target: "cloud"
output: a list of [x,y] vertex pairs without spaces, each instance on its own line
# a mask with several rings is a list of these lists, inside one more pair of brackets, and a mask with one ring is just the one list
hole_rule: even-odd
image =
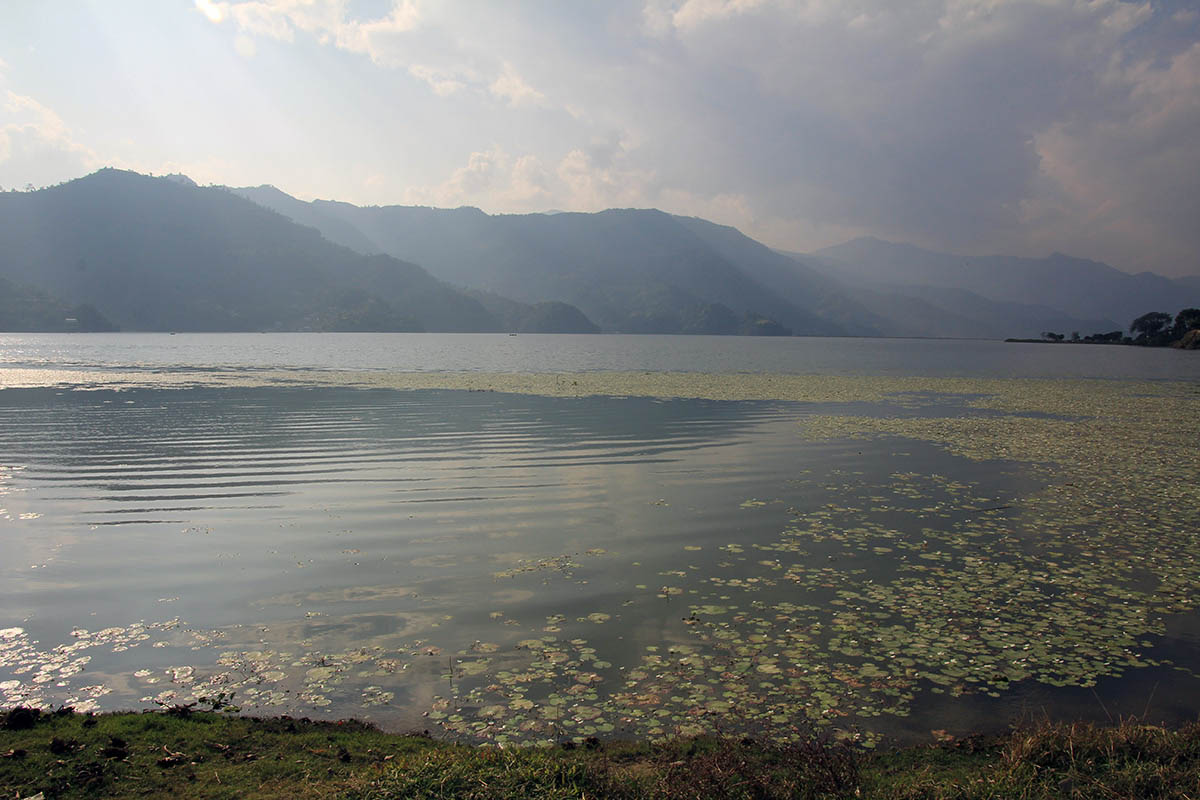
[[691,28],[702,24],[719,21],[751,11],[764,4],[764,0],[687,0],[671,14],[671,22],[675,28]]
[[611,207],[641,207],[653,205],[658,193],[657,177],[653,169],[640,168],[630,163],[623,150],[613,154],[601,152],[603,157],[598,158],[595,147],[573,149],[561,159],[556,169],[556,174],[563,187],[560,197],[559,207],[582,211],[593,211]]
[[[901,4],[880,0],[627,0],[598,9],[464,6],[448,1],[420,10],[418,37],[360,46],[343,34],[339,46],[366,51],[377,63],[400,64],[439,95],[469,101],[490,95],[512,110],[568,108],[550,131],[518,127],[501,146],[490,128],[442,183],[416,192],[497,209],[527,209],[535,202],[581,210],[614,205],[663,206],[668,210],[702,215],[774,236],[771,243],[800,250],[834,243],[828,237],[867,232],[952,250],[1034,252],[1063,249],[1169,270],[1200,244],[1187,217],[1196,202],[1192,109],[1200,93],[1193,80],[1191,48],[1200,40],[1194,15],[1145,2],[1053,0],[931,0]],[[514,175],[518,162],[529,172],[523,180]]]
[[1040,242],[1068,243],[1072,249],[1114,254],[1131,266],[1143,266],[1148,253],[1193,270],[1199,261],[1200,241],[1195,220],[1200,219],[1200,151],[1194,145],[1194,132],[1200,129],[1200,42],[1162,66],[1146,61],[1115,67],[1105,78],[1122,102],[1122,116],[1082,113],[1056,122],[1035,138],[1042,185],[1022,206],[1033,237]]
[[[1165,271],[1198,270],[1200,170],[1193,141],[1200,122],[1200,13],[1185,2],[1131,0],[612,0],[603,3],[473,2],[447,0],[194,0],[194,25],[219,27],[244,57],[272,42],[283,69],[255,71],[233,58],[247,87],[280,103],[280,135],[312,151],[314,160],[294,177],[299,184],[353,201],[369,185],[371,200],[478,205],[492,211],[650,206],[713,218],[768,237],[768,244],[803,251],[863,232],[961,252],[1004,251],[1033,254],[1059,250]],[[3,148],[28,152],[30,136],[67,154],[81,134],[31,107],[5,112]],[[237,106],[215,91],[203,112],[211,119],[237,118],[252,102]],[[307,86],[318,47],[332,81],[353,76],[353,86]],[[216,155],[242,165],[243,138]],[[37,59],[15,50],[4,55],[23,71]],[[326,125],[289,124],[320,113]],[[177,159],[198,161],[208,154],[179,151]],[[286,187],[291,176],[258,176]],[[155,141],[160,154],[183,145]]]
[[0,187],[17,188],[30,184],[41,187],[77,177],[99,166],[99,159],[91,149],[75,140],[70,130],[58,114],[34,98],[5,89],[0,104]]
[[415,0],[393,0],[391,10],[384,16],[365,20],[353,19],[345,0],[195,0],[196,7],[212,22],[219,24],[230,18],[242,33],[288,42],[294,42],[297,32],[314,36],[318,42],[368,56],[381,63],[392,63],[385,42],[389,37],[411,31],[420,23],[421,15]]
[[195,0],[194,4],[197,9],[213,23],[219,23],[223,21],[225,17],[225,12],[224,3],[219,3],[212,0]]
[[505,62],[502,74],[491,83],[489,87],[492,94],[507,101],[511,106],[534,105],[542,103],[545,99],[544,95],[527,84],[517,73],[512,64]]
[[[631,166],[619,144],[610,151],[608,142],[595,142],[569,150],[549,166],[537,154],[525,153],[514,157],[496,145],[470,154],[465,164],[454,169],[446,180],[431,186],[411,187],[404,192],[404,203],[452,207],[467,205],[511,212],[535,212],[553,209],[580,211],[596,211],[611,207],[650,206],[658,197],[654,172]],[[704,207],[711,209],[717,206],[711,203]]]
[[551,176],[537,156],[533,155],[525,155],[516,160],[511,175],[511,194],[514,200],[527,209],[543,209],[549,207],[548,203],[552,202],[551,187]]
[[435,186],[427,187],[411,187],[404,192],[404,201],[413,204],[452,207],[475,204],[494,195],[497,176],[505,172],[509,163],[509,156],[496,145],[488,149],[471,153],[465,165],[455,169],[447,180]]
[[467,87],[467,81],[464,77],[424,64],[411,64],[407,70],[410,74],[428,84],[438,96],[449,96]]
[[427,25],[419,37],[415,33],[426,19],[415,0],[392,0],[390,11],[379,17],[355,19],[346,0],[195,0],[197,8],[211,21],[218,24],[231,19],[238,32],[235,45],[242,55],[254,55],[253,35],[292,44],[299,35],[309,36],[319,44],[366,57],[379,66],[403,69],[427,85],[437,96],[448,97],[469,88],[504,100],[511,108],[542,105],[546,97],[524,79],[512,63],[477,48],[462,49],[453,26],[436,29]]
[[[1186,181],[1193,181],[1182,119],[1198,94],[1182,64],[1166,65],[1198,37],[1155,27],[1158,19],[1176,17],[1145,2],[1048,0],[1020,3],[968,0],[896,4],[872,0],[746,2],[650,0],[641,7],[648,52],[671,58],[659,75],[662,106],[636,119],[640,137],[653,151],[661,182],[676,191],[673,197],[744,195],[761,215],[794,220],[796,236],[780,245],[803,248],[805,231],[854,229],[953,249],[1028,249],[1051,245],[1055,230],[1072,243],[1099,211],[1079,201],[1050,203],[1051,194],[1099,198],[1121,208],[1122,219],[1171,219],[1151,198],[1163,195],[1188,208]],[[1126,142],[1131,152],[1120,159],[1122,190],[1104,149],[1082,144],[1102,136]],[[1080,192],[1055,185],[1067,170],[1092,176],[1092,188]],[[1031,209],[1054,205],[1061,227],[1051,228],[1031,216]],[[1180,226],[1169,233],[1178,253],[1199,243]],[[1144,132],[1158,114],[1174,121]],[[1141,236],[1149,252],[1168,252]],[[673,135],[673,147],[658,143]],[[693,166],[703,157],[703,175]],[[689,157],[672,159],[671,150]]]

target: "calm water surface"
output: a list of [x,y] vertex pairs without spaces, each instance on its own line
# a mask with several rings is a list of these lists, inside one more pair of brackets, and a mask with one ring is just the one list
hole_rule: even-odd
[[[678,706],[778,702],[777,665],[838,635],[836,628],[772,629],[772,609],[848,603],[834,574],[854,574],[858,587],[895,578],[897,542],[922,549],[936,527],[947,530],[978,513],[1005,516],[1012,499],[1041,485],[1017,464],[969,461],[923,443],[808,440],[797,420],[840,413],[984,415],[952,397],[934,411],[897,404],[843,406],[623,398],[559,399],[451,391],[207,387],[116,391],[45,388],[0,390],[0,703],[65,703],[104,709],[169,704],[229,691],[247,711],[372,719],[393,728],[430,727],[534,740],[573,735],[654,735],[690,729]],[[122,367],[166,372],[177,366],[423,370],[676,370],[870,374],[1073,375],[1155,378],[1200,377],[1195,355],[1127,348],[1028,346],[987,342],[633,337],[341,335],[128,335],[0,337],[5,366]],[[1085,689],[1021,682],[994,696],[917,691],[895,714],[876,714],[904,692],[875,678],[867,665],[858,676],[812,684],[822,715],[856,698],[846,719],[902,738],[998,724],[1048,707],[1075,717],[1143,711],[1189,719],[1199,680],[1179,670],[1151,666]],[[799,548],[784,535],[805,520],[827,521],[850,509],[897,532],[861,554],[837,539],[816,537]],[[1200,666],[1196,619],[1180,614],[1157,649]],[[767,701],[737,694],[750,673]],[[806,584],[787,566],[807,564]]]
[[413,371],[570,372],[607,371],[762,372],[798,374],[943,377],[1057,377],[1200,380],[1200,360],[1195,353],[1163,348],[1027,344],[982,340],[889,339],[796,337],[769,338],[724,336],[429,334],[115,334],[0,334],[0,364],[7,366],[87,368],[119,367],[155,370],[178,368],[272,368]]

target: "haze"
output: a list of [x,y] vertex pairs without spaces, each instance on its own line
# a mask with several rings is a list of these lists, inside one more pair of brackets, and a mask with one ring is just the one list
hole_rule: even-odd
[[8,0],[0,12],[0,187],[55,184],[108,165],[157,174],[182,171],[198,182],[242,186],[270,183],[300,198],[334,198],[360,204],[474,205],[492,213],[650,206],[731,225],[776,248],[808,252],[864,234],[958,253],[1042,256],[1054,250],[1166,275],[1200,274],[1200,148],[1200,15],[1190,2],[948,0],[944,2],[709,0],[572,3],[328,0],[79,2]]

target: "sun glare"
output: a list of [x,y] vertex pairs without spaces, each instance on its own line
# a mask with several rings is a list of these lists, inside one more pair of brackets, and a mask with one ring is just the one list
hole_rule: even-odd
[[220,23],[224,17],[224,10],[221,5],[210,0],[194,0],[196,8],[200,11],[211,21],[215,23]]

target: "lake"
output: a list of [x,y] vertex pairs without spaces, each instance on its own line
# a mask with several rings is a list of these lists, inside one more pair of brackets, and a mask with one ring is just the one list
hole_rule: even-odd
[[1023,377],[1200,380],[1200,359],[1176,349],[1067,344],[1059,345],[972,340],[701,336],[308,333],[272,334],[117,334],[1,334],[3,364],[8,367],[99,369],[115,367],[148,371],[179,369],[317,369],[434,372],[475,371],[521,373],[616,371],[727,373],[767,373],[846,376]]
[[1195,719],[1200,677],[1200,501],[1194,477],[1200,403],[1200,357],[1172,350],[974,341],[695,337],[354,334],[0,335],[0,704],[113,708],[232,703],[245,712],[370,719],[385,727],[501,743],[541,743],[590,736],[658,736],[714,730],[787,738],[815,726],[863,742],[929,740],[1043,715],[1094,718],[1144,713],[1158,720]]

